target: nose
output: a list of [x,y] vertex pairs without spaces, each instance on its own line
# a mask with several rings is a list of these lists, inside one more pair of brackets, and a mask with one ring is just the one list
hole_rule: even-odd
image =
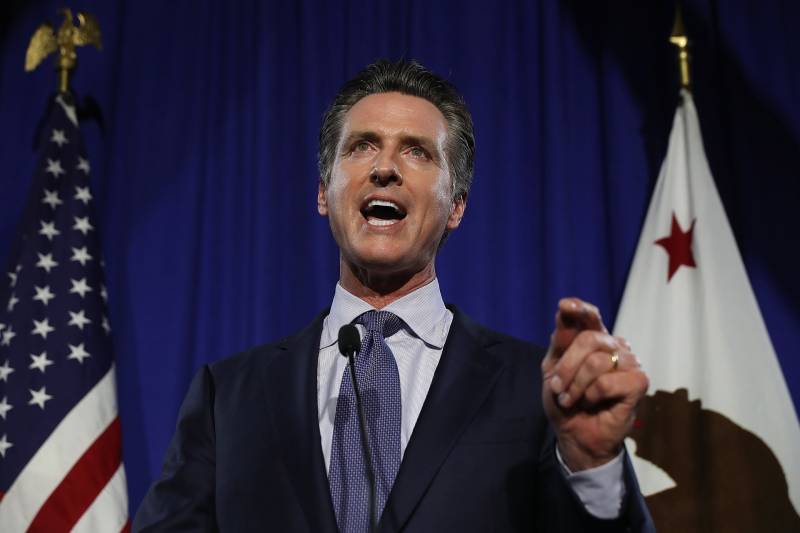
[[402,175],[395,162],[390,156],[382,156],[377,159],[370,173],[370,180],[377,186],[385,187],[394,182],[398,185],[402,183]]
[[398,184],[402,183],[402,178],[398,170],[394,167],[384,168],[380,168],[374,167],[370,175],[370,179],[375,185],[383,187],[387,186],[394,182]]

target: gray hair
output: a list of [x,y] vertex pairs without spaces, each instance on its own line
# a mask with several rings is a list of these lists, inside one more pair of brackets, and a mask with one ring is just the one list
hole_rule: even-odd
[[466,196],[472,183],[475,149],[475,143],[472,119],[463,98],[451,83],[433,73],[415,61],[398,61],[381,60],[369,65],[341,88],[324,116],[319,137],[318,166],[323,186],[328,187],[345,116],[350,109],[361,99],[372,94],[391,92],[396,92],[425,99],[437,107],[448,123],[448,138],[445,155],[451,170],[453,200]]

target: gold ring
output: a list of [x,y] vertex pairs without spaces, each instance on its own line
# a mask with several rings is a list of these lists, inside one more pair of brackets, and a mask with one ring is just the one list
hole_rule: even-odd
[[620,357],[618,352],[613,352],[610,356],[612,367],[611,371],[615,371],[618,369],[619,363],[619,359]]

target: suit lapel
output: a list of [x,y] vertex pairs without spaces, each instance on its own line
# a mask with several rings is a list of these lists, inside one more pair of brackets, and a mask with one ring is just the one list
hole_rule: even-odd
[[459,437],[488,395],[502,367],[502,363],[486,351],[476,336],[469,320],[458,309],[452,308],[454,316],[446,344],[430,389],[408,445],[393,488],[381,519],[380,530],[384,532],[400,531],[409,518]]
[[270,399],[268,406],[275,421],[275,430],[289,479],[294,488],[297,499],[304,511],[310,532],[336,532],[337,528],[321,449],[317,401],[317,365],[320,337],[325,311],[318,316],[307,328],[281,345],[280,349],[285,351],[270,368],[267,377],[267,393]]

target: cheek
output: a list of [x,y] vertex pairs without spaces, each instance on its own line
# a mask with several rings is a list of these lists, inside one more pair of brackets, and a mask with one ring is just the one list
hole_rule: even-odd
[[327,193],[326,195],[328,208],[331,213],[336,213],[343,204],[346,193],[346,187],[347,181],[340,176],[333,174],[327,188]]
[[449,214],[451,207],[451,183],[449,175],[446,173],[442,172],[437,178],[433,187],[432,195],[435,204],[439,207],[440,211]]

